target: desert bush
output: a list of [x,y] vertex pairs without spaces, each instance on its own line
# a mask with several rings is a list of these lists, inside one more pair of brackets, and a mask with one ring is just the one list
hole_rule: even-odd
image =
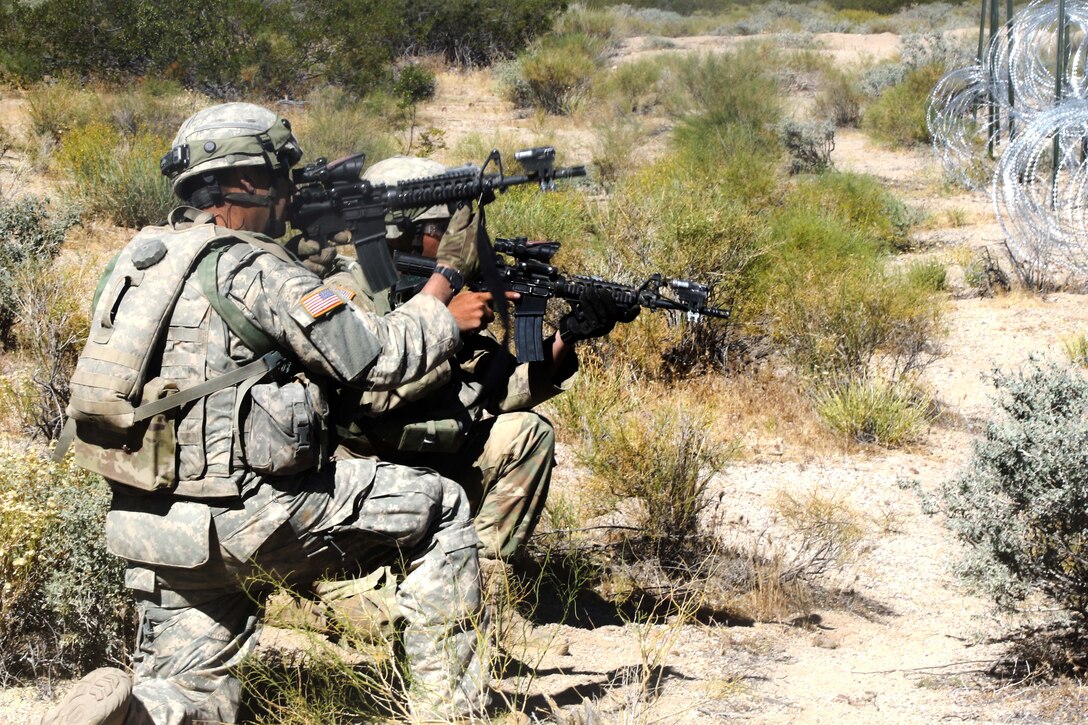
[[1067,357],[1072,364],[1081,367],[1088,367],[1088,334],[1082,333],[1066,337],[1062,341],[1063,349]]
[[867,176],[831,173],[803,180],[770,218],[770,237],[778,243],[759,263],[756,297],[765,301],[771,337],[801,371],[835,383],[866,378],[876,366],[893,380],[928,363],[936,353],[934,342],[940,330],[940,299],[932,292],[903,273],[885,271],[884,256],[901,232],[888,219],[887,205],[891,197]]
[[774,320],[771,336],[799,369],[836,386],[867,378],[871,371],[879,368],[893,381],[928,364],[939,354],[935,344],[940,332],[941,305],[936,296],[927,289],[912,286],[902,275],[888,274],[876,267],[848,266],[833,271],[813,265],[806,268],[771,295],[769,303]]
[[683,532],[694,534],[700,530],[700,516],[708,506],[707,487],[710,480],[725,464],[724,448],[709,435],[708,422],[691,411],[682,412],[666,407],[649,412],[643,409],[605,419],[594,437],[584,439],[577,457],[597,478],[602,489],[612,501],[635,498],[641,503],[635,525],[642,533],[665,546],[682,546]]
[[583,192],[565,186],[552,192],[542,194],[539,189],[528,187],[511,189],[486,208],[489,231],[495,237],[513,237],[524,236],[531,240],[548,240],[561,242],[564,246],[555,259],[566,268],[576,258],[584,255],[590,243],[589,236],[592,221],[590,203]]
[[834,148],[834,126],[828,122],[816,122],[804,123],[792,120],[786,120],[777,125],[780,143],[790,158],[790,174],[823,172],[831,167],[831,153]]
[[905,272],[908,284],[914,288],[936,292],[945,291],[947,280],[947,266],[939,260],[930,259],[915,262],[909,265]]
[[540,108],[550,113],[561,115],[569,114],[583,97],[599,67],[603,46],[599,39],[585,34],[570,34],[544,37],[517,59],[522,85],[515,87],[523,89],[524,97],[510,98],[516,103]]
[[78,222],[78,213],[73,209],[50,211],[44,200],[29,195],[10,200],[0,198],[0,343],[9,346],[15,341],[12,325],[17,315],[22,291],[17,281],[23,272],[35,273],[44,269],[57,254],[68,230]]
[[162,222],[171,208],[177,203],[169,184],[159,169],[159,160],[169,148],[170,139],[141,131],[129,138],[110,126],[102,123],[93,123],[67,132],[55,157],[56,164],[70,175],[75,185],[76,193],[88,212],[111,220],[118,225],[136,227]]
[[196,94],[186,95],[181,85],[171,79],[147,78],[134,87],[127,87],[113,95],[108,101],[109,117],[115,127],[127,136],[134,136],[141,132],[168,139],[172,138],[185,119],[204,105],[205,100]]
[[595,128],[596,138],[592,165],[596,168],[596,179],[606,186],[613,185],[633,171],[638,161],[637,154],[641,139],[644,138],[644,129],[636,119],[615,118],[600,124]]
[[85,298],[75,292],[88,286],[81,278],[98,265],[77,266],[61,263],[57,260],[50,264],[43,263],[17,270],[14,276],[17,300],[14,330],[20,359],[29,369],[28,385],[21,391],[23,404],[15,408],[16,418],[23,429],[50,439],[59,437],[70,396],[69,383],[79,351],[89,332],[88,304]]
[[[583,271],[639,286],[654,274],[708,284],[711,288],[710,305],[733,308],[733,323],[742,323],[755,308],[749,295],[755,263],[769,248],[768,228],[762,217],[764,206],[772,205],[778,182],[775,175],[777,162],[746,135],[735,138],[720,137],[717,149],[681,148],[667,158],[636,168],[613,185],[609,205],[602,205],[594,217],[592,240]],[[676,314],[644,315],[634,324],[622,327],[597,346],[605,356],[635,360],[639,370],[652,377],[669,377],[723,364],[726,357],[732,325],[718,320],[689,325]],[[653,335],[654,346],[639,340],[639,335]]]
[[105,115],[99,96],[69,80],[61,79],[54,82],[38,84],[27,90],[25,96],[32,127],[35,133],[46,135],[55,141],[59,141],[65,133],[72,129],[88,125],[96,120],[100,121]]
[[668,77],[667,68],[670,64],[658,59],[643,59],[629,62],[600,75],[593,87],[594,100],[610,104],[615,110],[617,115],[636,114],[645,114],[658,106],[665,91],[662,87],[663,81]]
[[830,570],[847,564],[855,558],[866,531],[863,514],[840,495],[816,488],[794,494],[784,490],[778,491],[771,503],[772,508],[780,517],[788,532],[792,550],[781,575],[783,579],[814,578]]
[[944,73],[942,65],[934,64],[909,72],[901,84],[889,88],[875,101],[865,108],[862,127],[880,141],[893,145],[904,146],[928,144],[931,140],[926,121],[926,104],[929,94]]
[[360,151],[366,152],[368,165],[396,154],[400,151],[398,141],[389,133],[390,126],[397,127],[404,122],[403,111],[394,98],[381,93],[374,93],[360,100],[336,88],[324,88],[307,95],[308,111],[292,121],[293,125],[304,144],[305,162],[310,163],[321,157],[332,160]]
[[909,248],[909,233],[917,220],[917,216],[872,176],[847,172],[823,174],[819,178],[805,179],[798,183],[778,217],[783,220],[807,214],[830,216],[840,220],[852,230],[875,242],[876,246],[869,245],[870,252],[899,251]]
[[849,378],[826,385],[817,384],[814,396],[816,411],[829,427],[848,438],[861,443],[870,443],[893,448],[916,442],[925,431],[932,418],[929,400],[905,382],[891,382],[870,376]]
[[68,457],[64,463],[51,463],[39,451],[0,446],[0,576],[0,680],[5,683],[29,677],[71,676],[105,663],[121,663],[132,637],[133,602],[123,585],[123,564],[106,551],[103,533],[111,493],[103,480],[76,467]]
[[857,127],[860,121],[863,96],[857,84],[857,78],[855,74],[832,67],[824,73],[822,85],[816,96],[813,113],[816,118],[828,120],[838,127]]
[[717,156],[720,149],[728,152],[738,138],[749,138],[756,145],[774,146],[773,125],[779,121],[782,111],[782,100],[771,71],[776,63],[776,51],[765,45],[745,44],[734,53],[686,59],[676,66],[677,110],[681,116],[675,135],[678,144],[698,154]]
[[926,499],[929,509],[942,511],[955,534],[971,548],[960,569],[969,581],[994,597],[999,606],[1012,608],[1032,595],[1044,594],[1082,623],[1088,613],[1088,559],[1085,555],[1085,543],[1088,539],[1088,425],[1088,382],[1078,370],[1033,360],[1021,371],[993,373],[998,414],[987,424],[983,439],[975,442],[972,458],[958,476],[942,484],[937,494]]

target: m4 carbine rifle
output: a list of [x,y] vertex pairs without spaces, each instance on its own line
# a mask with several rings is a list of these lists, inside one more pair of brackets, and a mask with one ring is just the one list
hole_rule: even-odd
[[[548,299],[553,297],[576,303],[588,286],[609,294],[618,305],[628,307],[636,305],[652,310],[665,309],[685,312],[689,318],[710,317],[725,319],[730,316],[730,310],[706,306],[710,289],[705,285],[689,281],[668,279],[656,273],[638,287],[625,285],[592,276],[565,275],[549,263],[561,245],[556,242],[530,243],[523,237],[512,239],[495,239],[494,251],[512,258],[509,262],[500,257],[496,260],[499,274],[507,288],[521,294],[514,303],[516,353],[519,362],[531,362],[545,358],[542,344],[543,322]],[[397,251],[393,254],[395,266],[402,274],[425,278],[431,275],[437,262],[433,258]],[[664,290],[671,290],[672,296],[663,295]],[[473,287],[479,290],[483,284],[477,282]]]
[[[555,147],[536,147],[515,152],[515,157],[525,174],[505,175],[500,153],[494,149],[481,167],[472,165],[455,168],[438,175],[388,184],[375,184],[361,178],[365,165],[365,154],[358,153],[330,163],[323,159],[293,172],[293,180],[298,188],[290,213],[290,221],[306,238],[324,240],[339,232],[350,231],[362,272],[372,290],[381,291],[393,285],[398,278],[386,241],[386,217],[406,210],[427,208],[442,204],[453,205],[476,201],[481,207],[494,199],[495,193],[516,185],[536,183],[544,190],[553,189],[555,180],[586,175],[585,166],[554,168]],[[486,173],[492,164],[498,169],[497,173]]]

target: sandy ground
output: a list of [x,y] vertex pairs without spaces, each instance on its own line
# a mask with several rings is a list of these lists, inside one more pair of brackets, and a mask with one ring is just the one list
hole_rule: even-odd
[[[896,485],[902,479],[916,480],[927,491],[955,473],[969,457],[973,438],[990,410],[986,373],[995,366],[1014,367],[1036,354],[1060,357],[1062,336],[1088,330],[1088,307],[1080,295],[1056,294],[1044,299],[1014,295],[986,299],[949,296],[944,356],[926,371],[926,380],[945,414],[923,443],[908,451],[861,450],[775,457],[750,456],[726,469],[711,485],[721,500],[724,524],[759,531],[775,528],[772,500],[783,491],[800,497],[813,489],[836,495],[868,522],[857,556],[827,583],[840,592],[800,620],[727,626],[723,624],[641,625],[612,621],[572,626],[543,622],[526,630],[528,645],[515,655],[532,678],[530,702],[540,719],[547,719],[552,698],[563,722],[715,723],[733,720],[767,723],[1085,722],[1086,690],[1074,684],[1020,687],[992,680],[983,673],[1003,652],[982,639],[1001,631],[986,602],[962,590],[949,570],[961,547],[938,520],[922,514],[916,493]],[[999,245],[1002,237],[984,196],[947,191],[928,151],[891,152],[872,145],[858,132],[840,132],[833,158],[837,168],[875,174],[909,204],[927,210],[933,219],[918,232],[919,253],[951,258],[958,249]],[[563,128],[561,121],[520,116],[477,74],[443,75],[437,99],[423,110],[423,119],[442,119],[450,144],[470,133],[548,135],[569,140],[573,157],[590,145],[584,131]],[[841,61],[894,54],[896,37],[827,35],[820,40]],[[47,706],[35,687],[0,691],[0,723],[21,723]],[[580,483],[569,453],[561,448],[555,489],[575,491]],[[729,46],[729,38],[677,38],[680,50],[711,51]],[[649,52],[634,38],[620,55],[625,60]],[[648,666],[661,675],[658,687],[642,686]],[[961,221],[945,227],[940,220],[951,209]],[[514,678],[505,679],[507,690],[520,685]]]

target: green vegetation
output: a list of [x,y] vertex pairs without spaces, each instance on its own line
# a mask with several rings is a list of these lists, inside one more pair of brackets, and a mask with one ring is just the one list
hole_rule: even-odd
[[903,82],[889,88],[875,101],[866,107],[862,127],[876,138],[889,144],[906,146],[930,143],[931,139],[926,124],[926,102],[931,91],[944,73],[944,65],[932,64],[909,72]]
[[917,441],[925,431],[932,418],[927,399],[903,383],[890,383],[876,379],[849,379],[843,383],[816,390],[815,403],[820,416],[834,430],[860,443],[873,443],[888,447],[898,447]]
[[78,220],[78,214],[73,210],[50,211],[44,200],[28,195],[9,200],[0,198],[0,286],[0,344],[10,346],[15,340],[13,325],[24,293],[20,282],[28,274],[32,276],[44,269],[59,252],[67,232]]
[[1035,361],[1021,372],[995,372],[993,379],[997,392],[998,416],[986,426],[984,438],[975,444],[973,458],[957,477],[943,484],[937,495],[926,500],[931,509],[943,512],[954,532],[970,547],[970,554],[962,563],[962,572],[969,581],[994,597],[998,604],[1012,609],[1032,595],[1043,594],[1083,627],[1088,610],[1088,561],[1083,553],[1088,531],[1085,497],[1088,490],[1088,382],[1077,369]]
[[89,4],[54,0],[31,3],[16,2],[0,4],[0,76],[26,82],[59,75],[118,80],[133,76],[163,76],[220,97],[243,92],[257,92],[272,96],[301,95],[318,84],[333,83],[360,94],[390,83],[389,63],[410,49],[443,54],[450,62],[479,63],[516,54],[537,35],[549,31],[553,17],[566,5],[562,0],[475,0],[413,2],[341,0],[297,3],[286,0],[194,0],[176,8],[147,0],[95,0]]
[[74,129],[65,134],[55,158],[56,165],[69,174],[74,181],[76,196],[91,214],[111,219],[115,224],[136,228],[165,221],[167,213],[177,202],[167,181],[160,171],[158,161],[170,148],[170,139],[142,131],[126,137],[111,126],[101,123],[92,124]]
[[69,459],[58,465],[46,460],[41,452],[5,444],[0,445],[0,684],[30,676],[47,677],[70,676],[107,662],[119,662],[131,644],[133,607],[130,594],[123,587],[123,564],[106,551],[103,532],[110,491],[101,479],[76,467]]

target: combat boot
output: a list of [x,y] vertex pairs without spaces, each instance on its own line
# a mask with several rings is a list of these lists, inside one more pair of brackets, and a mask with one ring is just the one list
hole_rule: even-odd
[[88,674],[67,693],[58,705],[35,721],[35,725],[123,725],[128,711],[132,695],[132,679],[125,671],[115,668],[99,668]]

